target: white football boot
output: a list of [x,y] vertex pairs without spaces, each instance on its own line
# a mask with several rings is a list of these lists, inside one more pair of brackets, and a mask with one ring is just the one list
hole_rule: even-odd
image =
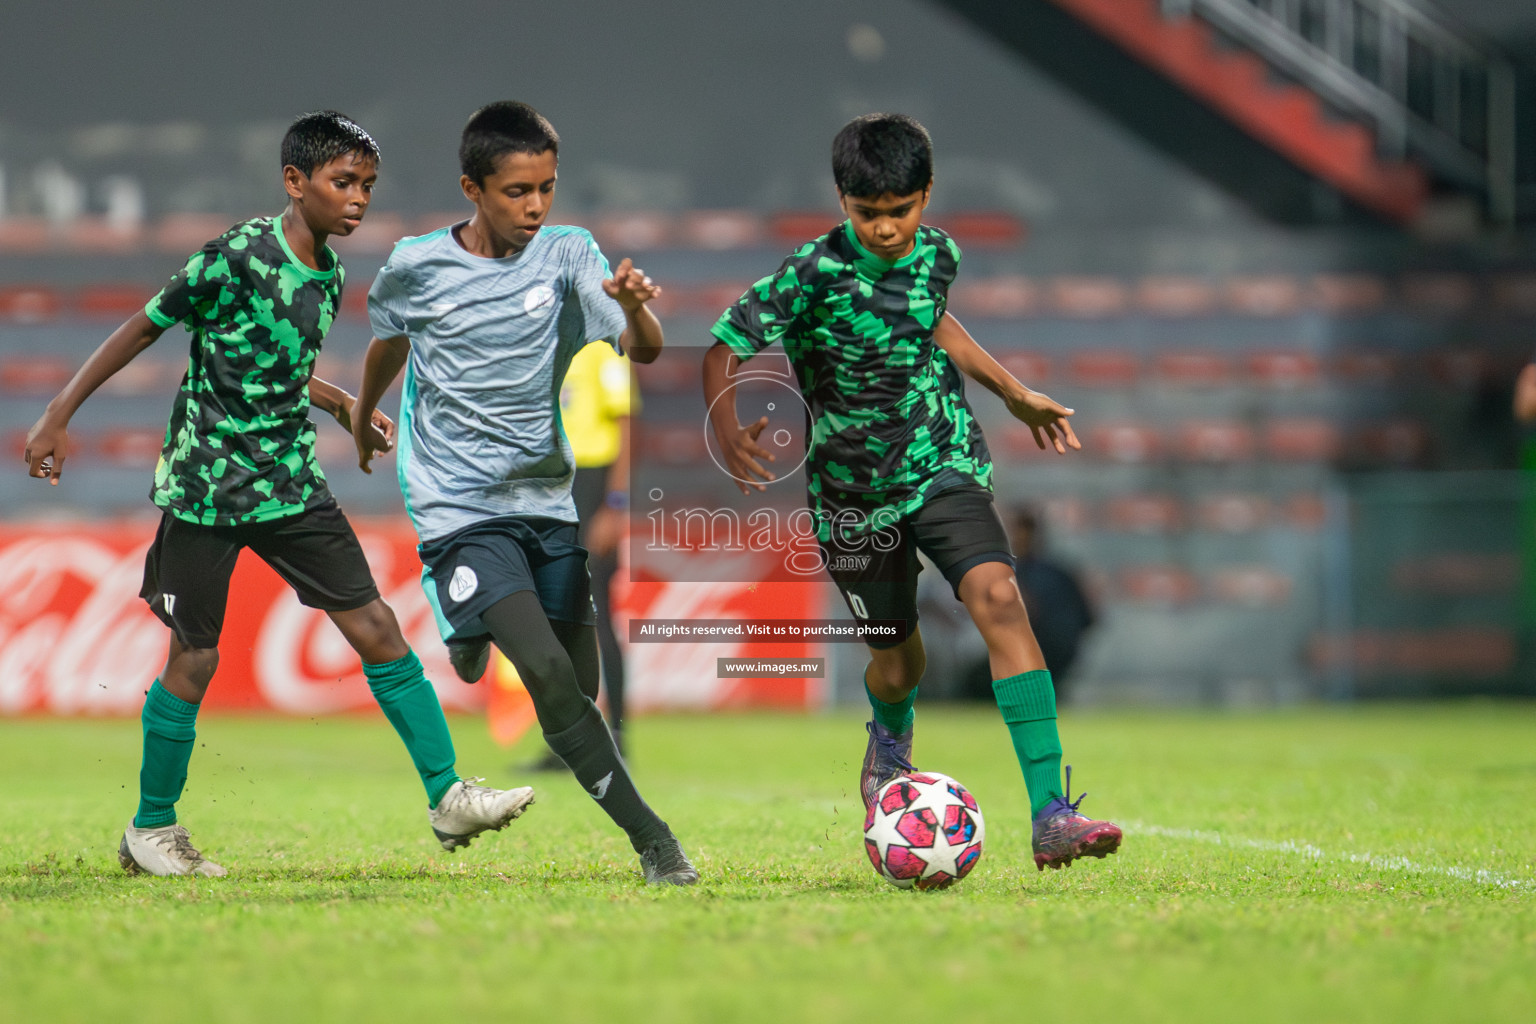
[[485,831],[502,829],[535,801],[534,790],[530,787],[499,790],[474,784],[483,781],[480,777],[456,781],[435,807],[429,810],[429,820],[433,831],[446,851],[469,846],[472,839]]
[[156,876],[182,876],[221,877],[227,874],[226,869],[206,858],[191,844],[187,829],[179,824],[155,828],[138,828],[130,824],[123,834],[118,853],[118,859],[123,868],[131,874],[143,872]]

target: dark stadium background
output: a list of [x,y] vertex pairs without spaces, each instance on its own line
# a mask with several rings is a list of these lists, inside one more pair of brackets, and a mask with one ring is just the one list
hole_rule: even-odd
[[[1091,0],[574,4],[465,3],[437,8],[394,0],[362,5],[75,5],[11,1],[0,14],[0,431],[14,475],[0,490],[0,521],[89,521],[149,511],[143,494],[183,355],[169,334],[132,375],[78,414],[67,488],[30,487],[20,471],[21,438],[53,392],[116,322],[157,288],[185,254],[238,218],[280,210],[275,149],[287,120],[307,108],[340,108],[373,131],[384,151],[382,184],[360,237],[337,244],[348,266],[350,312],[328,339],[322,374],[355,389],[368,332],[359,303],[392,241],[467,214],[457,189],[456,138],[467,113],[490,99],[521,98],[543,110],[563,134],[557,220],[592,227],[612,260],[631,254],[670,291],[662,310],[673,352],[640,376],[647,404],[638,459],[686,482],[704,459],[697,362],[714,314],[797,243],[836,222],[827,156],[831,136],[851,115],[900,109],[928,125],[938,150],[933,220],[950,227],[967,254],[950,309],[1022,379],[1074,407],[1086,450],[1070,459],[1045,458],[980,388],[974,401],[998,458],[999,503],[1039,505],[1054,555],[1081,570],[1102,610],[1071,689],[1081,703],[1238,704],[1536,689],[1526,593],[1531,532],[1510,397],[1514,377],[1536,347],[1536,76],[1536,5],[1508,0],[1458,0],[1444,20],[1508,72],[1513,106],[1504,143],[1463,126],[1475,149],[1508,144],[1514,165],[1500,182],[1476,181],[1410,140],[1405,173],[1385,131],[1370,135],[1367,181],[1344,183],[1297,154],[1339,146],[1340,125],[1362,124],[1292,69],[1260,64],[1247,119],[1093,25]],[[342,505],[356,515],[399,515],[393,475],[349,472],[347,439],[330,429],[322,456]],[[1404,56],[1409,107],[1463,83],[1461,114],[1487,103],[1474,70],[1442,68]],[[938,695],[979,643],[936,606],[929,618]],[[1214,75],[1252,48],[1228,34],[1180,66]],[[1178,3],[1124,0],[1126,16],[1180,19]],[[833,651],[838,693],[858,683],[851,651]]]

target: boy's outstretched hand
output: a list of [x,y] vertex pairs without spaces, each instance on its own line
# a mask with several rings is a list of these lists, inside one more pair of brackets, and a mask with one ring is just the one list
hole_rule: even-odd
[[1039,449],[1047,449],[1047,439],[1059,454],[1066,454],[1068,446],[1078,451],[1082,447],[1067,418],[1075,414],[1075,410],[1067,408],[1043,394],[1025,389],[1019,394],[1010,394],[1005,397],[1007,408],[1014,417],[1029,426]]
[[359,466],[366,473],[371,473],[370,461],[392,451],[395,440],[396,428],[394,422],[376,407],[372,412],[369,421],[359,429],[352,423],[353,413],[356,403],[356,397],[347,395],[341,401],[335,413],[338,423],[352,434],[359,459]]
[[625,257],[615,270],[613,277],[602,282],[603,290],[625,309],[632,312],[639,309],[647,302],[661,294],[662,289],[657,285],[642,270],[632,265],[632,259]]

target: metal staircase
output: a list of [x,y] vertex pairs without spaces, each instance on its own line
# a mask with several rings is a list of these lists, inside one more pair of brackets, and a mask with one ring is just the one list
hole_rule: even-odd
[[1164,15],[1171,18],[1198,17],[1312,91],[1343,114],[1366,121],[1374,128],[1378,154],[1390,159],[1413,157],[1423,162],[1437,178],[1484,194],[1490,221],[1508,224],[1515,216],[1515,76],[1510,62],[1494,48],[1464,31],[1439,10],[1416,0],[1160,0]]

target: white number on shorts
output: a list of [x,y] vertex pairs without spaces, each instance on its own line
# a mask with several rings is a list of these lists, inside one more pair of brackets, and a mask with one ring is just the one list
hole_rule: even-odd
[[866,605],[860,596],[856,594],[849,594],[849,602],[851,607],[857,617],[863,619],[869,619],[869,614]]

